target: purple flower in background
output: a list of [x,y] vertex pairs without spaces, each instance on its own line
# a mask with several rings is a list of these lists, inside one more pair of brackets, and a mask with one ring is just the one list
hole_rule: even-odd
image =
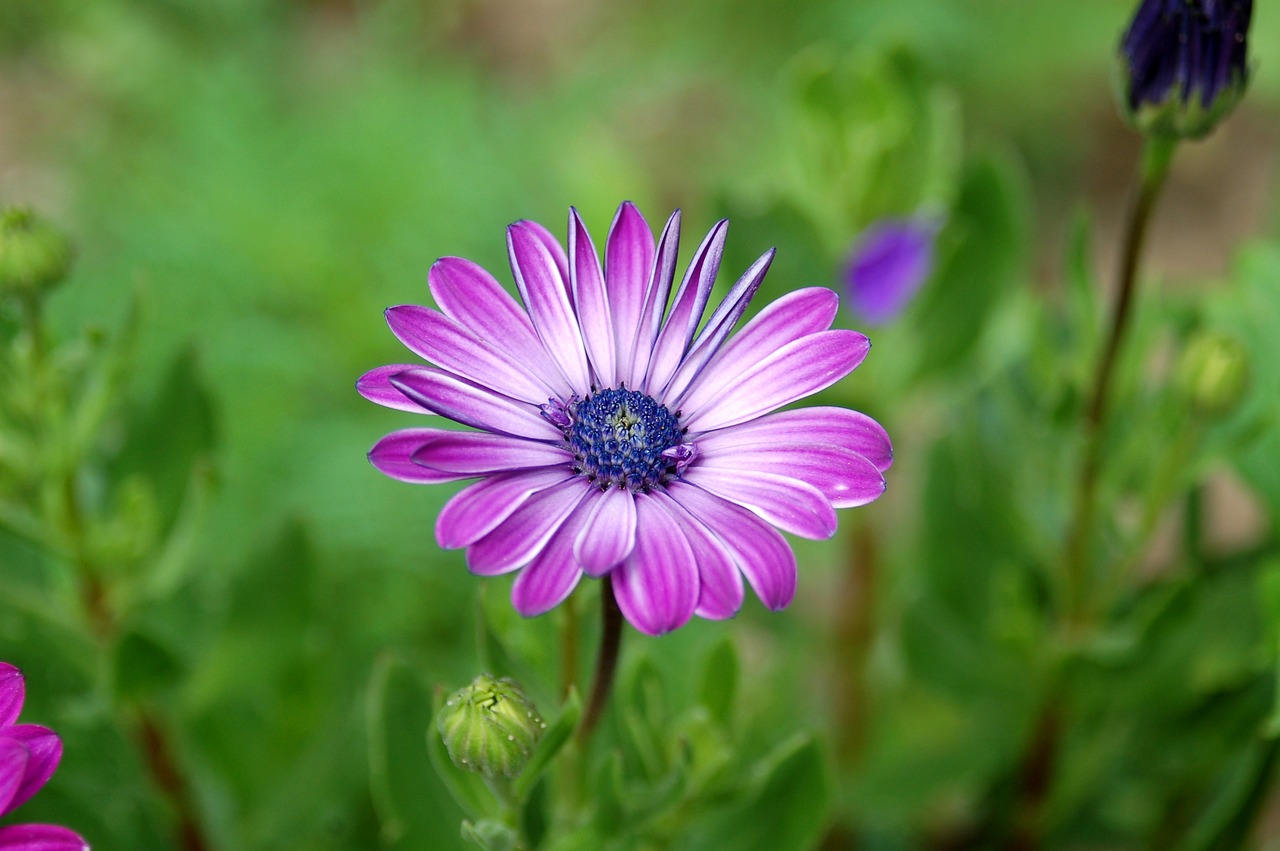
[[1198,137],[1208,132],[1235,104],[1248,82],[1247,36],[1252,14],[1252,0],[1143,0],[1121,41],[1125,111],[1138,127],[1161,135]]
[[[16,724],[25,698],[24,678],[18,668],[0,661],[0,817],[6,816],[36,793],[53,774],[61,757],[61,741],[54,732],[42,726],[30,724]],[[0,851],[87,851],[89,846],[77,834],[60,826],[37,824],[0,826]]]
[[356,385],[363,396],[386,407],[445,417],[479,431],[416,428],[391,433],[372,447],[369,460],[386,475],[413,483],[436,483],[479,477],[445,505],[436,525],[437,541],[445,548],[466,547],[469,570],[484,577],[518,571],[512,590],[513,606],[526,617],[547,612],[566,598],[583,576],[610,577],[619,608],[636,629],[655,635],[680,627],[692,616],[730,618],[743,603],[745,581],[768,607],[777,611],[790,603],[797,582],[795,554],[778,530],[818,540],[836,531],[835,509],[866,504],[881,495],[893,452],[884,429],[866,415],[836,407],[775,411],[830,385],[860,365],[870,346],[865,335],[829,328],[837,311],[837,295],[823,288],[800,289],[769,305],[730,338],[773,258],[772,249],[751,265],[698,331],[722,257],[728,222],[720,221],[702,242],[678,287],[674,287],[680,216],[672,214],[658,242],[636,207],[625,202],[616,213],[601,260],[576,210],[570,210],[567,252],[543,226],[524,220],[507,229],[508,254],[523,308],[482,267],[452,256],[434,263],[427,282],[439,310],[406,304],[386,311],[390,328],[410,350],[436,366],[392,365],[371,370]]
[[934,241],[940,225],[933,219],[916,218],[880,221],[863,231],[855,245],[845,266],[844,279],[849,291],[852,311],[870,324],[879,325],[893,321],[905,309],[932,271]]

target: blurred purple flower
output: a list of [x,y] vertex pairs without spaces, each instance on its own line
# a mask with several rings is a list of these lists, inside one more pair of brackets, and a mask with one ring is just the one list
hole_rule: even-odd
[[865,229],[859,237],[845,266],[844,275],[854,313],[872,325],[881,325],[893,321],[908,305],[932,271],[934,259],[934,240],[941,226],[933,219],[912,218],[883,220]]
[[673,213],[658,242],[636,207],[625,202],[617,211],[601,260],[576,210],[570,210],[567,252],[543,226],[524,220],[507,229],[509,256],[523,308],[489,274],[471,261],[447,256],[431,267],[428,284],[439,310],[408,305],[387,310],[388,325],[407,348],[436,366],[392,365],[371,370],[356,385],[363,396],[386,407],[445,417],[480,431],[419,428],[394,432],[375,444],[368,457],[382,473],[408,482],[435,483],[479,477],[445,505],[436,525],[437,541],[445,548],[466,547],[470,571],[487,576],[519,571],[512,590],[513,606],[526,617],[549,611],[568,596],[583,576],[610,577],[619,608],[636,629],[655,635],[680,627],[694,614],[715,620],[735,615],[744,598],[743,577],[768,608],[778,610],[790,603],[796,584],[796,558],[778,529],[808,538],[829,538],[836,529],[835,509],[867,504],[881,495],[893,452],[885,431],[866,415],[836,407],[775,411],[828,386],[858,367],[870,347],[865,335],[830,328],[839,299],[826,288],[801,289],[769,305],[730,339],[774,256],[770,249],[748,269],[698,332],[722,256],[728,222],[721,220],[704,239],[673,297],[680,215]]
[[[26,801],[41,788],[55,771],[62,754],[61,741],[54,732],[42,726],[30,724],[16,724],[25,698],[24,678],[18,668],[0,661],[0,817],[6,816]],[[86,851],[90,847],[77,834],[60,826],[37,824],[0,826],[0,851]]]

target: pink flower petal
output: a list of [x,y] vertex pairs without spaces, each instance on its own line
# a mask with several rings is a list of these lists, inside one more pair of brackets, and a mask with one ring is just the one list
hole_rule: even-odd
[[575,209],[570,207],[569,226],[569,255],[571,288],[576,306],[581,332],[593,372],[601,387],[613,387],[616,382],[616,357],[613,322],[608,299],[603,269],[589,234]]
[[696,609],[699,596],[699,577],[693,550],[683,532],[670,521],[670,515],[659,507],[652,496],[636,494],[637,530],[635,547],[630,557],[611,573],[615,598],[625,618],[640,631],[650,635],[660,635],[675,629],[687,622]]
[[523,225],[515,224],[508,228],[508,245],[511,267],[519,290],[527,306],[537,334],[574,391],[583,396],[589,392],[591,381],[582,337],[569,297],[566,280],[562,277],[555,259],[535,233]]
[[573,556],[573,545],[588,515],[585,503],[570,515],[539,554],[519,572],[513,584],[511,596],[513,606],[522,616],[531,617],[545,613],[561,603],[575,588],[583,575]]
[[564,248],[556,237],[545,227],[537,222],[525,219],[515,223],[527,230],[535,236],[551,256],[563,281],[570,281],[570,274],[567,255]]
[[475,383],[516,399],[540,405],[555,393],[554,382],[539,381],[530,373],[528,365],[514,361],[510,355],[484,342],[456,321],[434,310],[414,305],[403,305],[387,309],[386,318],[393,333],[414,353],[433,364]]
[[573,456],[562,446],[519,438],[480,432],[442,431],[425,442],[412,454],[411,459],[415,464],[442,472],[457,474],[467,477],[528,468],[561,466],[565,474],[569,474]]
[[10,806],[22,784],[29,759],[29,751],[24,744],[14,739],[0,737],[0,818],[18,805]]
[[0,851],[90,851],[90,847],[79,835],[64,827],[44,824],[23,824],[0,827]]
[[787,542],[774,528],[747,509],[683,482],[673,482],[668,487],[668,494],[715,536],[726,551],[732,555],[736,564],[765,606],[775,611],[785,608],[794,596],[797,577],[795,556]]
[[505,520],[492,531],[467,548],[467,562],[470,570],[477,575],[498,575],[515,570],[527,564],[540,552],[560,526],[588,495],[591,489],[585,479],[575,477],[558,485],[554,485],[531,496]]
[[893,453],[891,442],[883,427],[867,415],[848,409],[832,407],[811,407],[768,414],[757,419],[727,428],[709,432],[698,437],[697,445],[702,453],[722,452],[739,446],[775,445],[781,447],[802,443],[827,443],[855,452],[869,459],[881,473],[892,465]]
[[389,383],[390,377],[404,371],[419,368],[421,364],[391,364],[368,371],[358,379],[356,386],[357,392],[366,399],[382,406],[398,410],[427,415],[435,415],[431,412],[411,400]]
[[699,575],[699,597],[695,613],[702,618],[717,620],[733,617],[741,607],[744,596],[743,576],[732,556],[714,535],[695,519],[677,502],[664,493],[658,493],[658,502],[685,536],[693,552]]
[[634,342],[629,356],[622,360],[622,376],[629,388],[642,388],[650,357],[659,334],[674,278],[678,255],[681,215],[677,209],[670,217],[657,243],[656,254]]
[[576,562],[588,576],[600,577],[623,561],[633,550],[636,538],[637,516],[634,497],[625,487],[613,487],[593,498],[589,513],[573,546],[573,555]]
[[447,257],[439,260],[432,266],[429,275],[429,286],[434,299],[444,313],[487,343],[508,353],[515,363],[526,365],[531,372],[555,383],[557,395],[567,398],[572,390],[558,368],[553,363],[538,337],[527,314],[490,274],[477,264],[461,258]]
[[371,464],[382,473],[397,480],[417,484],[434,484],[454,481],[469,477],[464,474],[448,473],[423,467],[412,460],[412,455],[442,432],[436,429],[404,429],[389,434],[380,439],[369,451],[368,458]]
[[450,373],[432,368],[421,367],[396,374],[390,378],[390,383],[407,397],[429,410],[460,423],[482,430],[538,440],[562,440],[564,434],[542,417],[536,406],[498,395]]
[[[873,501],[883,494],[885,487],[883,475],[870,460],[859,454],[830,444],[810,443],[775,443],[740,446],[722,450],[707,447],[699,441],[698,470],[717,470],[735,471],[742,474],[765,473],[797,479],[814,487],[836,508],[856,507]],[[705,473],[697,472],[690,479],[702,484]]]
[[708,431],[742,423],[829,386],[845,376],[861,363],[871,346],[866,337],[854,331],[832,330],[795,340],[761,361],[752,368],[723,383],[709,384],[703,377],[690,393],[684,424],[692,431]]
[[463,489],[446,504],[436,521],[436,541],[442,548],[453,549],[468,546],[491,532],[534,494],[575,477],[571,472],[557,469],[541,469],[515,472],[490,476]]
[[809,539],[823,539],[831,537],[836,532],[837,518],[829,500],[814,486],[796,478],[753,470],[747,471],[698,466],[690,469],[685,477],[688,482],[723,498],[753,510],[764,519],[783,530]]
[[40,725],[22,724],[6,728],[3,733],[5,739],[16,741],[26,748],[28,755],[21,782],[7,804],[8,811],[16,809],[38,791],[50,778],[58,766],[62,753],[62,744],[58,736],[51,730]]
[[614,335],[620,379],[630,378],[622,374],[622,367],[629,363],[640,325],[655,257],[655,241],[648,224],[632,203],[624,202],[618,209],[606,241],[605,258],[605,278],[609,303],[614,324]]
[[0,728],[6,727],[17,721],[23,705],[25,692],[23,676],[18,668],[6,662],[0,662]]
[[695,254],[673,303],[670,313],[655,344],[645,380],[646,392],[657,392],[666,386],[678,368],[687,350],[703,314],[721,262],[729,221],[722,219],[708,234]]

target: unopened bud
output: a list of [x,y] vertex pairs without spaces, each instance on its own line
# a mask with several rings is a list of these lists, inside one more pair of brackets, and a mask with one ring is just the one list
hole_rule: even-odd
[[0,211],[0,293],[36,295],[58,284],[64,277],[70,265],[71,253],[69,241],[61,232],[27,208],[13,207]]
[[1247,355],[1242,345],[1232,338],[1219,333],[1205,333],[1194,338],[1184,352],[1179,367],[1178,378],[1181,388],[1194,411],[1209,416],[1221,416],[1231,411],[1243,397],[1248,384],[1249,370]]
[[546,725],[534,706],[515,683],[506,678],[496,679],[488,675],[480,675],[468,686],[450,695],[438,715],[437,727],[452,761],[461,768],[482,773],[487,777],[515,777],[524,766],[534,747],[545,731]]

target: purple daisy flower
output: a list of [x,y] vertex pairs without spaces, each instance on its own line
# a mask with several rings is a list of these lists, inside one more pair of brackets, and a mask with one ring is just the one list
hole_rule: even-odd
[[817,540],[836,530],[835,509],[866,504],[882,494],[893,451],[884,429],[862,413],[830,407],[775,411],[834,383],[860,365],[871,344],[861,333],[829,329],[837,310],[837,295],[823,287],[798,290],[769,305],[729,339],[774,257],[772,249],[755,262],[702,323],[723,251],[728,222],[720,221],[702,242],[672,298],[681,215],[672,214],[658,242],[634,205],[622,204],[607,238],[603,264],[576,210],[570,209],[567,252],[544,227],[526,220],[508,227],[509,258],[523,308],[481,266],[449,256],[431,266],[428,284],[439,310],[409,305],[390,308],[386,315],[393,334],[434,367],[400,364],[373,369],[357,382],[359,393],[385,407],[446,417],[479,431],[413,428],[386,435],[368,454],[375,467],[393,478],[420,484],[479,478],[447,503],[436,523],[437,542],[444,548],[466,547],[469,570],[484,577],[519,571],[512,589],[513,606],[526,617],[547,612],[568,597],[583,576],[609,577],[621,613],[640,631],[657,635],[681,626],[692,616],[730,618],[743,603],[745,580],[769,609],[785,608],[795,592],[796,560],[781,531]]
[[[32,724],[16,724],[25,698],[24,678],[18,668],[0,661],[0,817],[6,816],[36,793],[53,774],[61,758],[62,746],[59,737],[46,727]],[[0,851],[86,851],[89,847],[80,836],[64,827],[41,824],[23,824],[0,827]]]
[[909,304],[932,272],[934,256],[934,242],[940,227],[933,219],[913,218],[883,220],[867,228],[859,237],[846,263],[844,275],[854,313],[873,325],[883,325],[896,319]]

